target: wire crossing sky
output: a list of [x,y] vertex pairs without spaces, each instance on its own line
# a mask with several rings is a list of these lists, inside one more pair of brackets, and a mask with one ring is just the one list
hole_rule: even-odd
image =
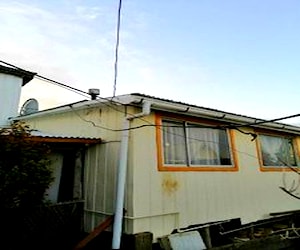
[[116,95],[117,85],[118,67],[118,58],[119,50],[120,32],[121,18],[121,14],[122,0],[119,0],[118,14],[117,17],[117,24],[116,41],[115,54],[114,71],[114,78],[113,93],[113,97],[117,96]]
[[[295,0],[247,0],[243,1],[231,0],[193,0],[187,1],[179,0],[169,1],[123,0],[118,59],[118,80],[116,95],[136,92],[221,110],[269,120],[275,118],[298,114],[299,74],[300,42],[300,2]],[[114,70],[119,0],[54,0],[50,1],[24,0],[8,1],[0,0],[0,20],[2,24],[0,28],[0,59],[57,81],[66,83],[76,88],[88,91],[89,88],[99,88],[101,97],[111,97],[114,89]],[[81,100],[82,96],[35,79],[25,86],[22,93],[22,102],[30,98],[37,98],[42,109]],[[299,117],[284,122],[300,123]]]

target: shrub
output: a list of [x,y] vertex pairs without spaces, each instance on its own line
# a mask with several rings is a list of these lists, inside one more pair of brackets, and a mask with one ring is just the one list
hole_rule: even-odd
[[4,128],[0,129],[0,205],[0,209],[15,208],[26,208],[43,204],[45,201],[45,192],[53,180],[49,157],[50,152],[49,147],[41,142],[39,142],[32,140],[31,131],[28,126],[20,122],[16,122],[9,128]]

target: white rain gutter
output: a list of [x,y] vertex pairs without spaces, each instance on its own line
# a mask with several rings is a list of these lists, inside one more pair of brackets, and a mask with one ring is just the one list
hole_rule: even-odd
[[[268,129],[296,134],[300,134],[300,127],[284,123],[268,121],[267,120],[251,117],[225,112],[223,111],[210,109],[182,103],[177,103],[172,101],[156,99],[155,97],[141,96],[132,94],[130,99],[129,95],[119,96],[118,101],[129,104],[140,103],[141,100],[148,101],[152,101],[151,110],[171,112],[183,115],[191,115],[196,117],[205,118],[223,121],[230,122],[234,122],[235,124],[244,125],[250,124],[251,127],[261,128]],[[254,123],[258,123],[257,125]]]
[[116,199],[114,219],[113,228],[112,249],[120,249],[121,238],[122,234],[123,209],[124,203],[125,190],[126,182],[127,165],[128,147],[129,133],[130,125],[130,121],[136,118],[145,116],[150,114],[151,110],[151,103],[147,101],[143,102],[143,107],[142,112],[134,115],[127,116],[124,121],[121,142],[118,171],[117,182],[117,188]]
[[[258,128],[262,128],[275,130],[299,134],[300,132],[300,127],[282,123],[270,122],[266,121],[262,119],[259,119],[232,114],[220,111],[214,110],[206,110],[201,108],[185,106],[182,106],[182,104],[176,105],[163,102],[157,102],[152,104],[152,110],[157,110],[170,112],[175,112],[181,114],[191,115],[203,118],[213,119],[217,120],[237,123],[243,125],[251,124],[250,126]],[[261,122],[263,122],[262,124],[258,124]],[[258,123],[256,126],[255,123]]]

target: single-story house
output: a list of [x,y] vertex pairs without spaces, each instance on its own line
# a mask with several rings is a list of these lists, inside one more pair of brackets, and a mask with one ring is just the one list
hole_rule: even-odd
[[276,122],[270,122],[259,119],[146,95],[135,93],[107,98],[100,98],[78,102],[13,118],[12,120],[21,120],[40,133],[59,135],[64,138],[101,138],[101,143],[90,145],[85,151],[83,164],[84,216],[85,231],[89,232],[108,217],[123,208],[124,197],[124,233],[131,234],[148,231],[153,233],[154,241],[159,237],[169,234],[174,230],[194,225],[237,218],[246,223],[269,217],[271,213],[299,209],[299,201],[279,188],[281,187],[295,194],[299,183],[298,176],[294,171],[299,165],[300,127]]
[[55,202],[77,199],[84,199],[84,226],[86,232],[90,232],[108,217],[115,215],[113,230],[118,246],[118,236],[122,230],[129,235],[147,231],[153,233],[155,242],[159,237],[169,234],[175,230],[195,225],[240,218],[243,224],[267,218],[273,213],[297,210],[300,202],[293,196],[298,196],[299,181],[297,171],[300,161],[299,157],[300,127],[272,121],[268,121],[180,102],[137,93],[117,96],[110,98],[94,98],[62,106],[40,111],[18,113],[18,104],[21,88],[34,77],[35,73],[0,65],[0,100],[8,105],[0,105],[0,127],[9,126],[10,122],[21,120],[28,124],[33,131],[33,138],[44,141],[54,146],[52,161],[56,178],[48,193],[51,200]]

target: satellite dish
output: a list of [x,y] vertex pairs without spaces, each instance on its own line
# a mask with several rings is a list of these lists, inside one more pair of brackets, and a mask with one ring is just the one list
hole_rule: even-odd
[[38,106],[38,101],[36,99],[32,98],[31,98],[26,101],[25,102],[22,106],[20,111],[20,115],[28,115],[33,113],[38,112],[39,104]]

